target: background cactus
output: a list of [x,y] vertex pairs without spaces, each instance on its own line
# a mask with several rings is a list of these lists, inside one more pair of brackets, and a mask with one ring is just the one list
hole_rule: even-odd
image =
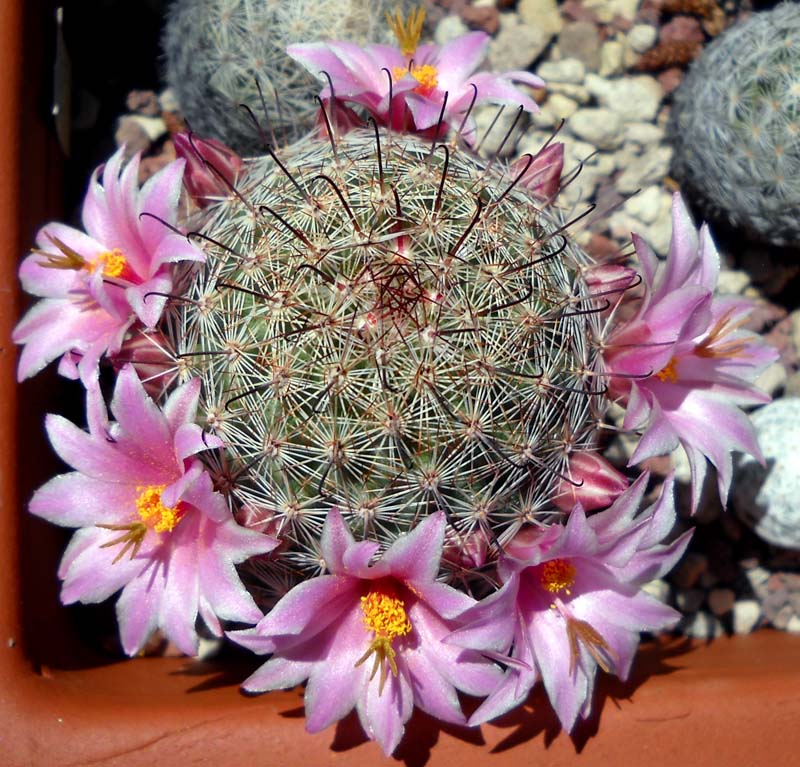
[[800,242],[800,221],[796,215],[800,202],[800,6],[790,1],[738,23],[717,38],[693,64],[684,83],[677,89],[669,127],[670,138],[675,147],[673,174],[709,217],[721,218],[747,231],[753,237],[780,245]]
[[174,0],[168,9],[163,38],[166,80],[177,96],[183,113],[197,134],[220,140],[241,153],[252,154],[264,151],[258,132],[239,104],[247,104],[264,123],[263,111],[256,81],[260,83],[268,109],[271,126],[279,142],[294,139],[312,127],[319,105],[310,95],[316,90],[316,80],[287,56],[285,48],[292,43],[329,39],[341,39],[359,43],[391,41],[391,31],[385,19],[385,11],[408,7],[407,1],[389,0]]
[[251,521],[265,522],[288,545],[278,557],[288,581],[322,571],[318,541],[326,515],[334,505],[363,537],[387,545],[438,508],[448,514],[452,577],[458,578],[476,547],[505,543],[526,523],[545,520],[555,509],[552,500],[571,451],[593,446],[604,406],[593,339],[599,337],[599,301],[591,297],[584,276],[588,260],[553,214],[543,211],[513,177],[458,146],[435,147],[412,136],[380,133],[380,153],[375,132],[358,129],[339,140],[335,154],[330,142],[309,138],[287,149],[281,157],[286,173],[270,158],[247,161],[236,195],[212,208],[201,236],[209,263],[194,279],[171,323],[186,374],[202,376],[205,420],[229,445],[215,469],[219,486],[229,491]]

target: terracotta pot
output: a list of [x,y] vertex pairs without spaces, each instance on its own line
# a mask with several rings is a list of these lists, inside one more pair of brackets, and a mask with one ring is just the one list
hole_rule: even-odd
[[[42,433],[42,407],[63,412],[54,376],[43,376],[18,388],[15,383],[16,352],[8,336],[19,313],[15,271],[38,223],[59,216],[60,159],[43,118],[36,120],[37,88],[30,85],[48,74],[37,53],[38,26],[23,36],[22,1],[5,0],[0,7],[0,218],[3,299],[0,303],[0,392],[2,456],[0,515],[0,764],[15,767],[62,765],[114,765],[118,767],[175,763],[197,765],[366,765],[381,760],[379,748],[365,741],[353,719],[314,737],[305,733],[300,691],[244,697],[236,685],[259,661],[251,659],[215,668],[176,658],[139,659],[116,663],[100,657],[83,641],[72,611],[60,607],[55,571],[64,537],[61,531],[28,517],[24,510],[31,491],[57,469]],[[708,646],[664,642],[643,647],[627,685],[605,678],[597,696],[598,720],[571,739],[560,731],[539,690],[523,708],[477,731],[442,726],[417,712],[396,757],[409,765],[470,764],[627,765],[774,765],[797,762],[800,745],[800,638],[763,630],[752,636],[719,640]],[[98,56],[113,55],[113,46],[98,47]]]

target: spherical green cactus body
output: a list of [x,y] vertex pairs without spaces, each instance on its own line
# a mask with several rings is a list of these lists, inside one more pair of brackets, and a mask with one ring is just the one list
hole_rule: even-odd
[[337,506],[358,534],[386,546],[428,514],[443,509],[448,519],[448,545],[465,551],[478,538],[495,552],[523,526],[548,517],[571,451],[593,446],[604,405],[594,340],[600,336],[600,311],[608,304],[590,295],[584,276],[589,259],[570,239],[569,227],[540,207],[509,173],[456,146],[436,146],[411,136],[359,129],[332,143],[310,138],[290,147],[277,159],[250,160],[233,196],[213,208],[199,238],[209,258],[176,311],[176,341],[188,374],[202,377],[204,426],[210,426],[228,445],[215,467],[218,485],[287,543],[278,556],[299,572],[320,570],[318,541],[327,512]]
[[183,113],[194,131],[204,137],[218,139],[242,154],[260,153],[264,149],[259,132],[240,104],[248,105],[263,125],[265,104],[270,124],[266,138],[284,143],[312,129],[319,104],[311,97],[318,82],[286,54],[286,47],[293,43],[340,39],[362,44],[369,42],[391,42],[392,34],[384,12],[408,8],[408,1],[384,0],[173,0],[168,9],[163,41],[166,80],[177,96]]
[[668,132],[675,147],[673,173],[708,216],[723,219],[755,238],[780,245],[800,242],[800,108],[800,4],[789,2],[738,23],[717,38],[693,64],[684,83],[677,89]]

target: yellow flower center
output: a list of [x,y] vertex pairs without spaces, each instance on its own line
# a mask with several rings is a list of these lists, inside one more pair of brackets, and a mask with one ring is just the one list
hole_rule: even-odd
[[541,583],[544,589],[554,594],[563,591],[569,595],[570,593],[569,589],[574,583],[576,572],[575,568],[570,561],[563,559],[554,559],[543,564],[541,569],[540,576]]
[[677,359],[673,356],[664,368],[656,374],[656,377],[663,382],[670,383],[677,383],[678,377],[676,368],[677,366]]
[[97,256],[97,258],[86,262],[84,268],[92,275],[98,267],[100,268],[104,276],[114,278],[121,276],[127,264],[127,259],[120,249],[116,248],[111,251],[104,252]]
[[404,636],[411,632],[412,626],[406,613],[404,601],[397,596],[393,589],[378,587],[361,598],[361,608],[364,615],[364,624],[367,630],[373,632],[374,638],[366,652],[354,665],[358,667],[374,654],[374,662],[370,678],[372,680],[380,668],[379,694],[381,694],[388,676],[387,665],[395,677],[398,673],[396,654],[391,642],[396,638]]
[[436,88],[438,84],[438,71],[436,67],[429,64],[419,66],[412,65],[410,68],[397,67],[393,68],[392,72],[394,80],[398,80],[410,73],[419,84],[418,86],[414,88],[414,92],[424,96],[430,95]]
[[141,519],[144,524],[158,533],[171,532],[184,515],[184,510],[179,503],[176,507],[165,507],[160,497],[166,485],[153,485],[137,489],[140,493],[135,502],[136,508]]
[[425,10],[422,6],[410,12],[407,20],[404,20],[399,8],[395,9],[394,17],[387,10],[385,14],[388,23],[398,42],[401,51],[404,56],[410,56],[415,52],[419,42],[425,17]]
[[116,278],[122,276],[127,266],[127,260],[123,252],[117,248],[101,253],[94,259],[88,260],[55,236],[47,234],[48,238],[60,252],[56,254],[37,248],[32,249],[34,253],[44,256],[45,260],[38,263],[46,268],[77,271],[84,270],[91,274],[99,267],[105,277]]

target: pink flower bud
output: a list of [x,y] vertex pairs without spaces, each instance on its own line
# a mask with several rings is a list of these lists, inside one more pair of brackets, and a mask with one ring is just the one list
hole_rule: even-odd
[[535,197],[545,200],[555,197],[559,190],[564,161],[564,145],[560,142],[555,142],[537,153],[532,160],[524,156],[513,163],[510,170],[513,175],[524,171],[520,183],[528,189]]
[[639,276],[636,270],[630,267],[619,264],[607,263],[600,263],[585,270],[585,281],[592,293],[596,295],[617,292],[623,292],[634,284]]
[[176,358],[172,352],[170,343],[160,330],[150,332],[136,331],[124,340],[118,352],[108,355],[114,369],[118,373],[128,362],[132,365],[146,392],[156,400],[178,380],[178,366]]
[[[568,512],[579,502],[586,511],[604,508],[612,504],[620,494],[628,488],[630,481],[599,454],[590,452],[577,452],[569,458],[569,474],[573,482],[563,479],[553,501],[560,510]],[[575,483],[582,483],[578,487]]]
[[337,99],[324,99],[316,120],[319,139],[329,139],[329,126],[335,137],[344,135],[353,129],[363,127],[366,123],[356,112]]
[[480,529],[465,535],[460,534],[454,531],[449,531],[444,544],[442,556],[443,560],[456,566],[471,569],[481,568],[487,563],[488,541],[486,533]]
[[198,206],[205,207],[211,198],[228,196],[243,165],[242,160],[235,152],[217,140],[200,138],[190,133],[182,132],[174,135],[173,139],[177,157],[185,159],[186,165],[183,181],[188,192]]

